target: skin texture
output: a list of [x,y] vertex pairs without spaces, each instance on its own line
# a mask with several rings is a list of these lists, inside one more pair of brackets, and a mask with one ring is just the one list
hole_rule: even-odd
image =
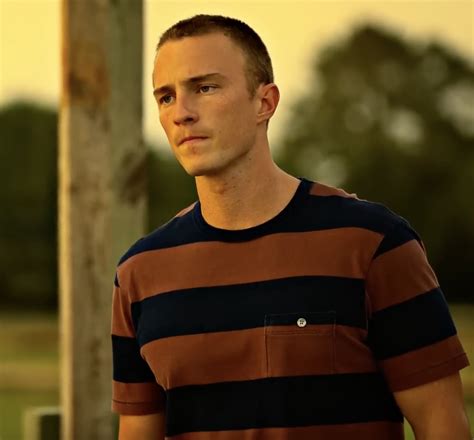
[[[253,97],[249,94],[245,69],[245,57],[241,49],[222,33],[212,34],[166,42],[157,53],[153,74],[154,95],[158,105],[160,122],[168,138],[171,149],[187,173],[195,177],[203,218],[214,227],[231,230],[248,228],[263,223],[276,215],[287,205],[297,188],[299,180],[279,169],[272,160],[267,135],[267,122],[275,112],[279,101],[279,91],[275,84],[260,84]],[[464,408],[459,373],[432,383],[395,393],[395,397],[402,411],[413,427],[418,440],[468,440],[470,436]],[[159,440],[165,438],[165,418],[163,413],[143,416],[121,416],[119,440]],[[205,138],[180,144],[182,139],[191,135]]]
[[417,440],[471,440],[468,418],[465,411],[461,379],[459,373],[420,386],[393,393],[396,400],[405,417],[409,422],[415,434]]
[[[260,85],[252,98],[249,93],[245,71],[246,61],[243,51],[227,37],[219,33],[166,42],[156,55],[153,81],[161,124],[177,159],[189,175],[194,176],[204,218],[211,225],[225,229],[243,229],[262,223],[280,212],[292,197],[298,184],[298,180],[279,169],[272,160],[268,143],[266,123],[275,112],[279,99],[279,91],[275,84]],[[179,145],[179,141],[185,136],[207,136],[204,140]],[[220,75],[207,80],[192,83],[188,79],[216,72]]]
[[[158,101],[160,120],[174,153],[181,164],[190,175],[197,176],[221,174],[225,168],[234,165],[236,161],[245,156],[256,142],[257,122],[255,116],[258,111],[259,101],[250,99],[249,94],[245,92],[246,78],[242,75],[245,65],[243,52],[222,34],[211,34],[205,36],[172,41],[165,44],[157,54],[154,75],[154,83],[157,90],[169,84],[169,92],[154,94]],[[198,143],[189,143],[179,146],[179,139],[188,135],[208,135],[208,139]],[[197,82],[183,81],[214,72],[219,75]]]
[[119,425],[119,440],[130,440],[134,439],[147,440],[163,440],[165,437],[165,415],[161,413],[137,416],[129,416],[121,415]]

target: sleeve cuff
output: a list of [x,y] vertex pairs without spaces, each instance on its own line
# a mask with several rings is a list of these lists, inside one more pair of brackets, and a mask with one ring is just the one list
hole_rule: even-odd
[[469,361],[466,354],[463,353],[455,357],[438,365],[432,366],[426,369],[416,372],[404,377],[402,377],[389,381],[389,385],[392,391],[399,391],[418,386],[437,380],[455,373],[460,370],[470,365]]
[[112,403],[111,407],[112,411],[117,413],[121,415],[144,415],[157,413],[164,412],[165,410],[164,406],[158,402],[144,402],[140,403],[132,402],[134,403],[126,402],[120,402],[112,399]]

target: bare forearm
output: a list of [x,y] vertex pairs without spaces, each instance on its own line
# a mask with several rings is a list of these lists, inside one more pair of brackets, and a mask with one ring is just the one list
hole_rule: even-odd
[[165,440],[165,415],[161,413],[159,414],[154,414],[139,416],[120,416],[119,432],[119,436],[118,440]]
[[405,417],[412,427],[415,434],[416,440],[471,440],[469,424],[465,409],[461,379],[458,372],[429,383],[393,393],[397,402]]
[[471,440],[472,438],[470,431],[468,418],[464,410],[453,412],[433,413],[425,424],[421,426],[412,425],[416,440],[450,440],[454,439],[461,440]]

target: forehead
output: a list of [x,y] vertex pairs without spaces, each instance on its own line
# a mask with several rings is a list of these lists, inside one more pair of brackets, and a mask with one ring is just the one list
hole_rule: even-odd
[[245,59],[242,49],[238,46],[228,37],[220,33],[213,33],[208,35],[188,37],[177,40],[171,40],[163,44],[156,54],[153,75],[154,84],[158,86],[163,82],[179,81],[190,77],[202,75],[212,72],[220,73],[230,78],[244,75]]

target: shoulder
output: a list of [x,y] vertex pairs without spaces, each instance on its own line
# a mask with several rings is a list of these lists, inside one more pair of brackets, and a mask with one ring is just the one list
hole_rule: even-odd
[[122,266],[135,256],[142,253],[176,246],[195,241],[196,229],[194,228],[193,211],[196,202],[180,211],[166,223],[157,228],[148,234],[140,238],[134,243],[130,247],[121,257],[118,263],[118,267]]
[[325,227],[351,227],[367,229],[376,233],[380,234],[381,238],[399,227],[406,227],[411,229],[408,221],[382,203],[367,200],[360,198],[354,193],[349,193],[342,189],[318,182],[314,182],[309,192],[313,215],[321,218],[326,223]]

